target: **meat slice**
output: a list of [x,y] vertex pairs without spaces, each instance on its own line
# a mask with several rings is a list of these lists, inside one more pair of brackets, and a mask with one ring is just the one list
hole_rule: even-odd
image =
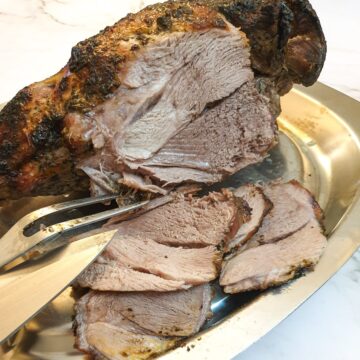
[[[201,32],[179,32],[148,45],[145,52],[139,54],[135,62],[129,69],[121,85],[110,100],[93,111],[94,114],[83,116],[92,119],[93,144],[98,146],[97,151],[99,162],[110,151],[107,157],[113,156],[116,160],[115,171],[121,174],[120,183],[146,191],[166,193],[170,185],[191,181],[213,183],[249,164],[260,161],[276,141],[276,128],[266,100],[257,91],[250,65],[250,55],[245,36],[223,19],[227,29],[211,29]],[[218,151],[220,143],[223,147],[225,138],[229,143],[222,152]],[[98,181],[99,168],[94,168],[94,181]],[[183,150],[184,138],[189,152]],[[108,169],[104,165],[101,172],[105,173]],[[235,67],[239,69],[235,75],[232,70]],[[224,129],[223,133],[217,132],[219,128]],[[222,117],[224,124],[218,123]],[[176,169],[186,169],[180,172]],[[208,107],[215,107],[207,111]]]
[[211,293],[211,287],[207,284],[194,287],[188,290],[161,293],[155,292],[123,293],[114,293],[107,298],[108,306],[112,306],[113,310],[120,313],[128,319],[145,329],[161,336],[189,336],[198,332],[210,313]]
[[229,250],[236,249],[246,243],[258,230],[261,225],[264,218],[268,213],[273,206],[271,202],[265,195],[263,191],[260,187],[251,184],[247,184],[238,188],[234,192],[235,196],[245,200],[250,209],[250,216],[247,222],[243,223],[240,227],[235,236],[228,244],[227,247]]
[[108,261],[104,263],[100,263],[96,262],[76,279],[79,286],[96,290],[105,291],[159,291],[163,292],[168,291],[173,291],[181,289],[186,289],[190,287],[184,280],[173,280],[165,279],[159,276],[144,272],[137,271],[122,265],[118,262],[114,261]]
[[103,359],[120,360],[132,358],[144,360],[152,356],[163,352],[174,346],[176,342],[176,338],[166,338],[147,331],[125,317],[116,309],[116,300],[112,294],[106,293],[89,292],[78,301],[75,308],[76,312],[75,324],[76,338],[76,347],[96,359]]
[[216,278],[221,261],[222,253],[213,246],[208,246],[201,248],[192,248],[172,247],[160,244],[150,239],[139,237],[125,236],[117,232],[111,242],[104,252],[99,261],[104,262],[111,261],[115,261],[124,266],[143,272],[154,274],[170,280],[183,281],[189,284],[194,285],[208,282]]
[[223,253],[223,249],[239,228],[241,208],[231,192],[225,190],[221,192],[215,192],[200,198],[191,195],[176,194],[172,200],[169,195],[164,199],[169,202],[153,200],[147,210],[145,209],[128,220],[116,224],[116,219],[106,226],[108,228],[117,228],[117,232],[109,245],[103,253],[77,280],[81,286],[103,291],[107,290],[116,291],[172,291],[186,288],[213,280],[218,276]]
[[[294,82],[310,85],[316,81],[325,60],[326,44],[318,18],[307,0],[266,0],[262,1],[214,0],[185,1],[179,0],[150,6],[136,14],[131,14],[92,37],[79,43],[73,48],[68,63],[55,75],[24,88],[0,111],[0,199],[39,195],[59,194],[88,188],[90,176],[92,192],[98,194],[117,191],[119,183],[153,192],[166,192],[172,187],[165,185],[187,181],[212,183],[246,165],[260,160],[276,140],[274,121],[279,111],[279,97],[290,90]],[[201,124],[205,124],[206,134],[193,138],[187,149],[183,138],[193,130],[198,133]],[[221,145],[222,151],[216,152],[206,141],[208,134],[214,144]],[[177,155],[186,157],[184,164],[179,164]],[[206,144],[207,154],[198,148]],[[194,161],[193,155],[200,158],[203,163]],[[91,157],[93,165],[88,164]]]
[[76,344],[79,349],[89,354],[97,356],[105,356],[111,359],[146,359],[153,355],[158,354],[174,346],[181,336],[189,336],[199,331],[210,312],[211,290],[209,285],[203,285],[188,290],[169,293],[154,293],[150,292],[134,293],[98,292],[91,291],[81,298],[77,303],[75,308],[76,312],[75,324],[76,334]]
[[249,249],[237,255],[224,263],[219,283],[223,286],[226,293],[235,293],[252,290],[263,289],[284,283],[295,277],[302,269],[308,268],[312,268],[316,265],[325,249],[327,243],[326,238],[322,233],[321,227],[316,219],[311,219],[304,227],[288,237],[275,243],[262,245],[254,248]]
[[301,184],[294,180],[284,184],[277,184],[264,187],[264,192],[267,198],[272,202],[273,206],[268,215],[264,218],[261,226],[252,238],[241,248],[243,250],[263,244],[272,243],[280,240],[294,233],[306,225],[310,220],[314,218],[320,221],[322,218],[322,211],[314,198],[309,191],[304,188]]
[[[274,145],[277,132],[266,100],[256,91],[254,84],[246,83],[228,97],[218,104],[204,110],[203,114],[174,136],[151,158],[136,165],[151,176],[168,184],[180,183],[189,180],[208,183],[220,181],[225,175],[232,174],[238,170],[254,163],[261,161],[269,149]],[[175,170],[185,168],[185,171]],[[134,168],[136,164],[129,165]]]
[[131,220],[123,222],[118,229],[119,236],[126,236],[141,237],[153,240],[159,243],[173,246],[202,247],[209,245],[218,245],[226,242],[231,233],[235,232],[239,226],[237,218],[239,209],[231,192],[227,191],[220,193],[214,193],[200,198],[188,196],[180,196],[175,200],[157,208]]

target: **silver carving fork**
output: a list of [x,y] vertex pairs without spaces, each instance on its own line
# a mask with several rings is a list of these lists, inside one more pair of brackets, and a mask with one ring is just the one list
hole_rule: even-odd
[[[116,199],[120,195],[111,195],[70,201],[45,207],[30,213],[19,220],[0,240],[0,267],[5,267],[0,274],[0,344],[18,329],[73,282],[79,274],[91,264],[110,242],[116,230],[115,228],[106,228],[99,232],[88,232],[90,225],[118,215],[133,211],[146,205],[148,201],[141,202],[126,206],[113,208],[98,213],[99,206],[93,207],[86,211],[85,206],[99,204]],[[80,214],[91,214],[73,219],[76,214],[73,210],[84,208]],[[73,234],[81,228],[87,232],[74,238]],[[58,222],[65,216],[66,221]],[[47,226],[43,224],[55,224]],[[71,220],[67,220],[70,216]]]
[[67,244],[66,237],[62,236],[81,227],[82,227],[106,220],[117,215],[124,214],[142,207],[149,202],[147,201],[141,202],[108,210],[74,219],[54,224],[46,227],[42,226],[35,234],[25,235],[27,229],[36,222],[44,219],[44,223],[47,216],[60,214],[62,212],[81,208],[82,207],[102,203],[116,199],[120,195],[110,195],[106,196],[94,197],[65,202],[45,207],[32,212],[23,217],[16,223],[9,230],[0,240],[0,268],[14,260],[36,250],[36,253],[44,254],[54,248]]

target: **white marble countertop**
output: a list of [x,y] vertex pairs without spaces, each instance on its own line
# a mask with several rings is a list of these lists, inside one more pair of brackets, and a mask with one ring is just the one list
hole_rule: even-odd
[[[19,89],[35,81],[40,80],[58,71],[68,61],[71,47],[77,42],[96,33],[105,26],[113,23],[127,13],[155,1],[146,0],[0,0],[0,37],[1,41],[0,62],[0,103],[10,99]],[[282,360],[324,359],[331,360],[351,360],[360,359],[360,250],[330,281],[292,315],[250,348],[236,358],[238,360]],[[319,14],[328,43],[328,54],[326,64],[320,78],[321,81],[355,98],[360,100],[360,48],[358,39],[360,34],[359,16],[360,4],[357,0],[332,1],[324,0],[312,0],[312,4]]]

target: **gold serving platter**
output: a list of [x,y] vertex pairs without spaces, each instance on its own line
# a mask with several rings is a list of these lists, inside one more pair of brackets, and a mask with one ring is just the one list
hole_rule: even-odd
[[[255,292],[230,296],[224,294],[218,288],[212,306],[214,316],[201,333],[185,342],[183,346],[177,348],[161,356],[163,360],[187,359],[192,360],[230,359],[251,345],[285,318],[318,289],[344,264],[360,245],[360,103],[322,84],[318,83],[310,88],[297,87],[282,99],[282,114],[278,121],[281,132],[279,144],[262,163],[245,169],[224,182],[221,186],[234,187],[246,182],[265,182],[275,180],[280,178],[284,181],[294,178],[298,180],[314,193],[325,212],[325,226],[329,241],[329,246],[314,272],[309,273],[283,286],[263,292]],[[73,348],[74,339],[71,328],[71,321],[73,313],[73,301],[69,287],[14,336],[0,347],[0,358],[25,360],[36,359],[84,359],[85,357]],[[44,197],[13,202],[0,209],[0,234],[4,233],[19,217],[36,208],[61,200],[61,197]]]

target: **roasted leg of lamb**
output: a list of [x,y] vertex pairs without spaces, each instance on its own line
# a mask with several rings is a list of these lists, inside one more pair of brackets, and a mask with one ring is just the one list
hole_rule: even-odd
[[138,13],[130,15],[92,37],[79,43],[73,48],[69,62],[54,76],[24,88],[0,111],[0,199],[47,194],[60,194],[68,191],[87,189],[91,178],[91,188],[94,194],[118,191],[121,185],[163,194],[180,182],[214,183],[248,165],[260,161],[275,143],[277,134],[275,119],[280,110],[279,97],[289,91],[294,83],[310,85],[317,79],[325,59],[326,45],[318,18],[307,0],[191,0],[185,1],[172,1],[147,7]]
[[191,336],[200,330],[209,314],[212,294],[211,283],[219,277],[225,292],[232,293],[265,288],[288,281],[305,268],[314,267],[327,245],[321,225],[322,212],[313,197],[296,182],[263,186],[245,185],[233,192],[225,190],[202,196],[189,194],[189,184],[213,184],[249,165],[261,161],[277,141],[276,119],[280,112],[280,97],[289,91],[295,82],[308,86],[316,82],[325,60],[326,44],[318,18],[307,0],[178,0],[150,6],[136,14],[131,14],[92,37],[76,45],[67,64],[54,76],[24,88],[0,111],[0,200],[37,195],[62,194],[69,191],[90,189],[92,194],[117,193],[124,188],[165,195],[154,200],[145,208],[129,217],[112,219],[106,226],[118,229],[109,246],[73,284],[89,290],[76,304],[75,330],[77,347],[97,359],[147,359],[173,347],[184,337]]

